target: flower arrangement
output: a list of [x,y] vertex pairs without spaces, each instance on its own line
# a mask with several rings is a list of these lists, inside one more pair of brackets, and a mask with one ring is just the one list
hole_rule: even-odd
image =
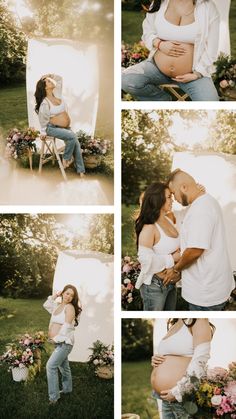
[[89,348],[92,352],[92,353],[89,357],[89,363],[96,367],[108,365],[110,366],[114,365],[114,349],[113,345],[107,345],[103,344],[100,340],[98,340],[92,344],[94,345],[90,348]]
[[213,75],[213,79],[216,86],[221,96],[225,96],[231,98],[235,100],[236,98],[236,59],[226,55],[220,53],[219,57],[215,63],[216,69],[215,73]]
[[132,45],[126,44],[123,43],[121,49],[121,61],[122,67],[126,68],[138,63],[144,60],[148,57],[149,53],[148,49],[147,49],[142,41],[139,42]]
[[16,128],[15,128],[10,131],[6,140],[5,157],[8,158],[14,158],[16,159],[22,156],[25,152],[25,151],[29,149],[36,152],[36,146],[35,141],[37,137],[38,137],[40,133],[36,129],[32,128],[27,128],[26,130],[22,131],[21,131]]
[[232,364],[226,369],[219,367],[207,370],[205,376],[200,379],[195,376],[187,377],[187,383],[183,383],[183,386],[181,390],[183,401],[183,405],[187,413],[187,414],[194,415],[194,418],[224,418],[229,418],[236,419],[236,364]]
[[9,366],[9,370],[10,370],[15,367],[23,368],[24,367],[28,367],[34,363],[34,359],[33,352],[30,348],[26,348],[20,345],[15,343],[11,343],[5,348],[7,349],[5,353],[0,357],[0,361],[8,364]]
[[138,261],[133,261],[129,256],[125,256],[122,260],[121,272],[121,276],[122,282],[121,286],[122,308],[126,310],[132,310],[136,309],[140,310],[142,304],[140,295],[139,291],[135,288],[135,284],[140,272],[140,265]]
[[36,332],[34,335],[30,336],[29,334],[25,334],[20,338],[19,343],[22,346],[31,348],[33,351],[37,349],[43,350],[44,349],[44,345],[46,340],[46,336],[44,332],[42,331],[38,331],[40,332]]
[[107,153],[110,148],[111,144],[109,140],[107,140],[97,137],[93,138],[89,135],[82,131],[79,131],[77,134],[79,142],[80,142],[81,148],[84,156],[98,155],[103,156]]

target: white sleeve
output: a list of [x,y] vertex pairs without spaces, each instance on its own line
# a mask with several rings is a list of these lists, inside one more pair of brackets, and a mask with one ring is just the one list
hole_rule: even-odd
[[47,126],[50,120],[50,113],[49,104],[45,101],[43,101],[40,106],[38,115],[41,128],[40,132],[42,135],[46,135],[46,132]]
[[186,386],[190,383],[190,377],[193,376],[200,378],[206,374],[206,365],[210,357],[210,342],[205,342],[200,344],[195,347],[193,356],[187,368],[186,373],[182,379],[177,382],[176,386],[171,389],[171,392],[178,402],[182,402],[182,397],[186,391],[185,390]]
[[212,72],[214,71],[213,64],[216,60],[218,51],[219,43],[220,16],[214,3],[210,4],[211,9],[209,13],[208,32],[207,39],[204,51],[200,58],[199,62],[195,66],[193,70],[195,70],[200,73],[205,77],[209,77]]
[[153,48],[154,50],[153,44],[153,40],[158,37],[154,22],[156,13],[148,13],[147,12],[146,17],[143,22],[143,31],[142,40],[147,48],[151,51]]
[[56,302],[53,298],[52,296],[49,296],[47,300],[44,302],[43,306],[51,315],[56,308],[58,304]]
[[212,240],[212,235],[214,228],[215,224],[215,220],[214,213],[209,213],[211,212],[207,211],[200,210],[202,211],[195,212],[190,215],[185,223],[186,244],[185,248],[196,248],[205,250],[210,249]]
[[53,77],[52,77],[56,82],[56,86],[53,91],[54,95],[58,98],[61,98],[62,96],[62,90],[63,84],[62,77],[58,75],[53,75]]
[[144,281],[151,283],[151,280],[154,273],[160,272],[164,269],[174,267],[174,260],[172,255],[156,255],[152,249],[144,246],[139,246],[138,253],[138,259],[141,265],[141,271],[135,286],[138,290]]

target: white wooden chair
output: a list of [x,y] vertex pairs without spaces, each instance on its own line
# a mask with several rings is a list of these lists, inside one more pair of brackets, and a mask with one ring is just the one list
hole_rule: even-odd
[[42,171],[43,165],[50,161],[52,161],[52,162],[54,166],[56,159],[62,174],[64,180],[68,180],[61,160],[60,155],[64,150],[65,146],[59,147],[57,147],[56,139],[57,138],[48,136],[44,139],[41,139],[41,149],[40,154],[39,169],[39,173],[43,172]]

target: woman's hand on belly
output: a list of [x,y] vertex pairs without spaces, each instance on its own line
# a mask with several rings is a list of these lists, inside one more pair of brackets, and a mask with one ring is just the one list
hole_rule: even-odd
[[170,388],[169,390],[165,390],[160,392],[160,396],[162,400],[171,402],[176,401],[176,399],[171,392]]
[[186,49],[184,48],[180,42],[165,41],[161,41],[161,42],[159,45],[159,51],[163,52],[166,55],[174,57],[178,57],[183,55],[186,53]]
[[199,77],[194,73],[188,73],[186,74],[177,76],[174,78],[171,79],[174,81],[183,83],[187,83],[191,81],[197,80]]
[[153,355],[151,359],[151,363],[152,367],[157,367],[165,361],[165,357],[164,356],[154,355]]

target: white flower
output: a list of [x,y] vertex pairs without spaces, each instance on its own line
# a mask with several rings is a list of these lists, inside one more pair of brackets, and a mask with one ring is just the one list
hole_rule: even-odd
[[123,284],[127,284],[131,282],[131,280],[127,278],[126,279],[125,278],[123,282],[125,283]]
[[128,297],[127,295],[128,298],[132,298],[132,293],[128,293]]
[[19,366],[19,368],[24,368],[24,364],[20,363]]
[[220,405],[222,400],[222,396],[220,395],[215,395],[211,398],[211,402],[213,406],[218,406]]
[[96,358],[93,362],[94,365],[98,365],[99,363],[99,362]]

